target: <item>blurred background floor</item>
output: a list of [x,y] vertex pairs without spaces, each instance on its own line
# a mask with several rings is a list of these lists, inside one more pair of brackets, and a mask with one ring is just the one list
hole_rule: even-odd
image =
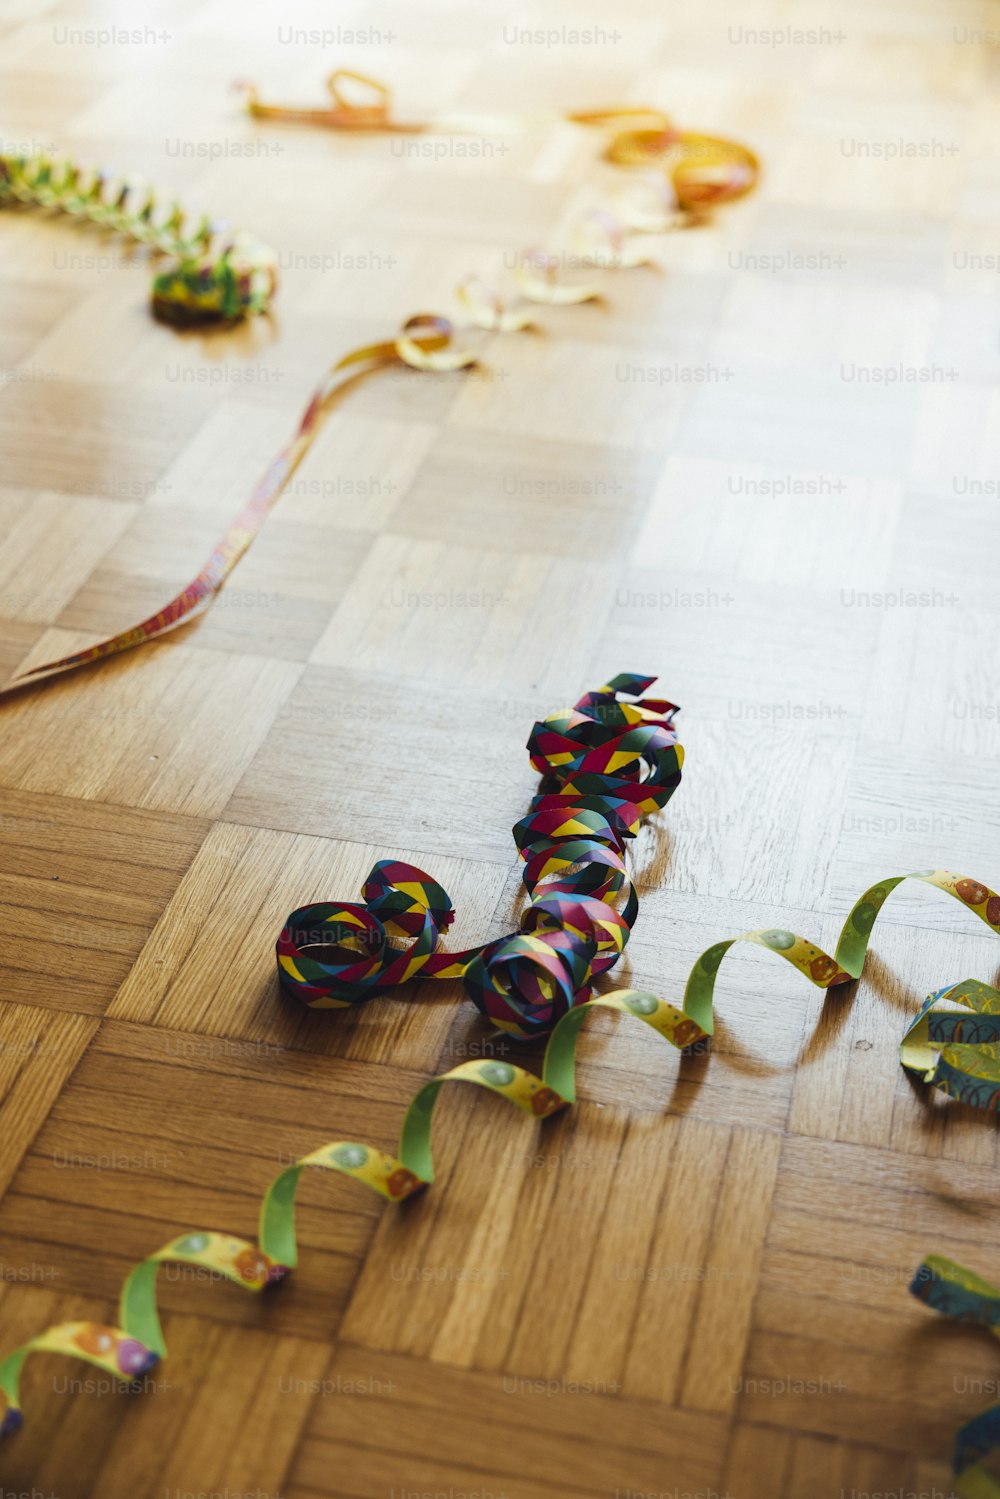
[[[130,625],[188,579],[290,431],[325,366],[420,309],[451,311],[462,275],[502,271],[528,243],[564,244],[572,219],[622,186],[592,133],[569,126],[460,146],[254,124],[230,87],[250,76],[270,99],[319,103],[328,71],[350,65],[392,82],[400,113],[545,111],[635,101],[754,146],[766,167],[761,190],[702,230],[664,240],[658,268],[610,275],[603,303],[541,312],[539,333],[485,339],[477,373],[373,375],[340,406],[210,617],[169,640],[3,707],[0,763],[4,965],[0,1020],[0,1349],[67,1317],[109,1318],[127,1266],[187,1227],[253,1234],[260,1194],[281,1163],[340,1135],[392,1146],[408,1097],[426,1076],[495,1046],[456,986],[418,987],[350,1016],[294,1014],[275,992],[272,945],[286,911],[310,899],[352,899],[375,858],[412,857],[453,895],[460,945],[511,929],[518,885],[511,829],[535,787],[523,745],[532,721],[624,669],[652,673],[684,710],[685,782],[636,846],[642,910],[618,979],[678,999],[691,961],[711,940],[759,925],[789,926],[830,944],[857,894],[881,875],[942,864],[998,885],[1000,698],[998,279],[1000,260],[1000,20],[995,5],[966,0],[540,5],[521,10],[382,0],[370,5],[105,4],[7,5],[1,23],[4,152],[51,149],[138,174],[273,244],[282,264],[274,315],[237,330],[179,335],[150,320],[145,256],[91,230],[33,213],[1,214],[0,661],[8,672]],[[857,989],[827,1001],[764,953],[740,952],[718,984],[719,1031],[711,1056],[691,1061],[601,1018],[582,1041],[581,1106],[542,1129],[479,1098],[446,1097],[439,1112],[440,1183],[402,1211],[337,1178],[303,1186],[301,1269],[267,1299],[163,1271],[160,1298],[171,1355],[143,1396],[94,1391],[86,1366],[39,1358],[27,1368],[25,1431],[0,1454],[5,1485],[75,1499],[255,1492],[292,1499],[645,1494],[820,1499],[885,1491],[947,1494],[951,1434],[997,1387],[990,1340],[934,1321],[905,1291],[922,1254],[942,1251],[997,1279],[997,1126],[909,1086],[895,1056],[906,1018],[932,987],[998,972],[995,940],[951,904],[905,888],[892,897]]]

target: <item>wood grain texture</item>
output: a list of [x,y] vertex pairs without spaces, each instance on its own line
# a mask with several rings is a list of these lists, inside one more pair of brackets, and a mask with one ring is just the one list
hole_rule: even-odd
[[[458,946],[511,930],[521,897],[510,830],[536,789],[524,746],[532,722],[622,669],[650,672],[684,709],[685,782],[633,847],[641,916],[615,979],[679,1001],[690,964],[711,942],[759,926],[788,926],[831,946],[857,894],[880,876],[939,863],[998,885],[1000,716],[996,252],[1000,230],[994,13],[984,1],[619,2],[611,12],[550,0],[515,15],[434,0],[247,8],[226,0],[154,0],[132,9],[43,0],[0,16],[5,151],[61,149],[138,174],[273,244],[282,261],[274,316],[237,329],[172,333],[148,317],[148,258],[105,235],[27,211],[1,213],[0,666],[5,674],[109,635],[162,604],[197,568],[292,430],[327,366],[419,309],[450,311],[462,275],[504,273],[530,243],[565,245],[574,217],[623,189],[596,136],[564,124],[465,144],[257,126],[229,89],[242,74],[275,99],[316,100],[330,68],[349,65],[392,80],[400,113],[538,111],[629,101],[663,105],[683,124],[749,140],[766,164],[761,191],[705,228],[662,241],[658,268],[608,276],[601,302],[543,311],[531,335],[471,334],[482,364],[466,375],[376,371],[351,381],[247,558],[208,617],[165,642],[0,706],[0,1352],[68,1317],[110,1318],[129,1265],[186,1228],[253,1234],[262,1190],[282,1166],[329,1138],[393,1146],[409,1096],[431,1075],[470,1057],[541,1057],[489,1032],[456,985],[425,983],[347,1014],[297,1011],[276,992],[272,946],[287,911],[311,900],[353,899],[377,858],[408,858],[440,880],[456,902]],[[26,1429],[0,1453],[0,1489],[74,1499],[412,1499],[429,1493],[495,1499],[864,1499],[876,1493],[948,1496],[952,1430],[986,1401],[998,1369],[990,1340],[934,1319],[905,1292],[920,1257],[937,1250],[997,1279],[997,1124],[910,1084],[896,1062],[898,1035],[930,987],[1000,972],[996,941],[953,903],[904,886],[883,911],[862,981],[825,997],[760,948],[735,949],[720,971],[713,1045],[684,1058],[622,1018],[597,1013],[580,1039],[579,1106],[542,1126],[472,1089],[444,1091],[435,1124],[436,1186],[397,1210],[339,1176],[302,1182],[300,1269],[264,1298],[165,1267],[159,1289],[170,1358],[132,1395],[94,1383],[86,1366],[39,1357],[25,1371]],[[594,41],[537,41],[546,28],[591,28]],[[138,41],[87,40],[106,25],[134,28]],[[323,46],[299,33],[341,27]]]

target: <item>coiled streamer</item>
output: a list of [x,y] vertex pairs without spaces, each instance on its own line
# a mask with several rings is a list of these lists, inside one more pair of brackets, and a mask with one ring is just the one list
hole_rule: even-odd
[[[623,673],[567,710],[535,725],[528,743],[532,766],[543,775],[543,791],[513,832],[524,865],[522,880],[532,899],[522,917],[520,931],[480,948],[453,955],[435,953],[437,938],[455,917],[449,897],[433,879],[408,863],[378,863],[363,888],[364,906],[311,905],[291,913],[276,947],[282,990],[313,1008],[352,1005],[422,972],[426,977],[461,978],[478,1009],[499,1029],[519,1038],[548,1033],[564,1014],[590,997],[593,979],[617,962],[636,917],[639,903],[625,863],[625,850],[643,818],[666,804],[679,783],[683,756],[672,721],[676,705],[647,698],[631,704],[619,700],[620,693],[639,695],[656,680]],[[412,945],[401,950],[392,945],[409,939]]]
[[115,177],[100,169],[87,169],[70,160],[43,154],[34,156],[0,155],[0,204],[21,204],[60,211],[128,236],[177,262],[153,276],[152,305],[155,316],[176,324],[235,319],[267,311],[277,283],[277,257],[272,249],[240,230],[230,235],[206,216],[191,222],[177,201],[171,202],[165,214],[160,211],[156,191],[128,179]]
[[[628,989],[596,994],[592,982],[614,964],[628,938],[638,905],[623,850],[645,815],[664,805],[679,782],[682,754],[673,730],[673,704],[646,699],[624,704],[618,695],[642,693],[656,679],[624,674],[535,726],[529,740],[532,762],[545,778],[528,816],[514,828],[532,901],[524,913],[521,933],[459,954],[436,953],[436,942],[455,915],[450,900],[433,878],[400,861],[382,861],[364,883],[364,905],[314,905],[293,913],[277,942],[281,989],[312,1007],[345,1007],[416,976],[461,977],[477,1006],[512,1036],[550,1032],[540,1077],[510,1062],[478,1059],[464,1063],[423,1085],[406,1110],[396,1157],[359,1141],[330,1141],[280,1172],[264,1192],[257,1245],[217,1232],[193,1231],[180,1235],[134,1268],[122,1287],[117,1326],[77,1322],[51,1327],[0,1362],[0,1390],[7,1403],[0,1436],[21,1426],[19,1375],[30,1353],[47,1351],[79,1357],[126,1381],[152,1370],[166,1352],[156,1304],[156,1274],[164,1261],[196,1264],[252,1291],[260,1291],[295,1267],[298,1256],[295,1209],[298,1182],[307,1166],[351,1176],[391,1201],[402,1201],[433,1183],[431,1127],[436,1100],[446,1082],[467,1082],[500,1096],[534,1118],[548,1118],[575,1102],[576,1045],[586,1017],[598,1007],[634,1017],[682,1050],[712,1033],[714,983],[722,959],[736,941],[753,942],[786,959],[821,989],[845,983],[860,974],[876,918],[891,891],[907,878],[925,882],[956,899],[996,930],[1000,921],[1000,897],[977,881],[942,871],[893,876],[866,890],[847,917],[833,958],[808,940],[782,929],[762,929],[716,943],[700,956],[690,974],[681,1009],[652,994]],[[962,1489],[967,1499],[994,1499],[993,1488]],[[968,984],[932,994],[931,1006],[941,1000]],[[973,1438],[982,1445],[988,1430],[983,1425]],[[961,1074],[961,1057],[948,1063]],[[925,1006],[915,1028],[932,1012]]]
[[[984,1327],[1000,1340],[1000,1289],[971,1271],[944,1257],[930,1255],[921,1264],[910,1287],[913,1295],[944,1316]],[[984,1461],[1000,1447],[1000,1402],[984,1409],[963,1425],[956,1435],[953,1466],[956,1481],[954,1487],[959,1499],[1000,1499],[1000,1479],[984,1467]]]
[[250,115],[268,121],[303,124],[350,131],[419,134],[495,133],[543,128],[561,120],[612,131],[605,152],[607,161],[626,167],[654,167],[664,169],[672,189],[676,212],[696,220],[716,206],[744,196],[755,187],[761,171],[757,156],[746,146],[720,137],[679,130],[662,110],[640,106],[618,106],[540,116],[499,116],[444,114],[424,122],[406,122],[393,116],[391,92],[384,83],[353,70],[337,69],[326,80],[331,103],[324,107],[298,107],[266,103],[253,83],[240,83]]

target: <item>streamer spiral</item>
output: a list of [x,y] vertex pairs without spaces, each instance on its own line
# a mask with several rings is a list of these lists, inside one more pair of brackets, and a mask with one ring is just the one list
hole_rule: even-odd
[[[971,1270],[945,1257],[932,1255],[921,1263],[910,1286],[910,1293],[943,1316],[984,1328],[1000,1341],[1000,1289]],[[969,1419],[956,1434],[953,1461],[956,1493],[963,1499],[1000,1499],[1000,1479],[994,1454],[1000,1452],[1000,1403],[994,1403]]]
[[644,817],[664,806],[680,782],[683,753],[673,723],[676,705],[659,700],[620,701],[619,694],[641,695],[655,679],[625,673],[534,726],[528,744],[532,765],[543,776],[542,789],[513,833],[524,865],[522,879],[531,899],[516,933],[459,954],[435,953],[438,936],[455,918],[450,898],[432,878],[412,865],[387,860],[377,864],[363,887],[364,905],[311,904],[290,914],[276,946],[281,990],[315,1009],[351,1005],[415,976],[461,978],[477,1009],[499,1029],[520,1039],[545,1034],[571,1009],[590,999],[594,979],[618,961],[638,913],[638,899],[626,866],[626,847]]
[[172,202],[165,215],[159,212],[156,192],[127,178],[117,178],[101,169],[89,169],[69,160],[44,154],[34,156],[0,155],[0,206],[14,204],[54,209],[121,233],[176,261],[154,276],[151,307],[159,319],[177,324],[234,319],[267,310],[277,282],[277,260],[273,250],[241,231],[228,235],[206,215],[192,221],[177,202]]

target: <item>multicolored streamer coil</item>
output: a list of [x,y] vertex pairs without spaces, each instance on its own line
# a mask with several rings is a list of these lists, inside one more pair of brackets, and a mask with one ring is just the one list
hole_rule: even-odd
[[176,324],[235,319],[267,311],[277,283],[277,256],[269,247],[241,231],[230,234],[205,215],[191,223],[178,202],[171,202],[165,213],[159,210],[157,195],[150,187],[54,156],[44,154],[32,156],[0,155],[0,205],[36,206],[65,213],[129,237],[176,261],[153,277],[152,310],[158,318]]
[[[944,1257],[930,1255],[921,1264],[910,1287],[913,1295],[944,1316],[984,1327],[1000,1340],[1000,1289],[971,1271]],[[985,1464],[992,1454],[1000,1451],[1000,1402],[980,1412],[963,1425],[957,1433],[953,1463],[956,1493],[960,1499],[1000,1499],[1000,1471],[990,1472]]]
[[[783,929],[761,929],[714,944],[694,963],[680,1008],[650,993],[626,989],[598,994],[593,983],[618,960],[639,909],[635,888],[625,865],[625,847],[644,817],[666,804],[680,780],[682,753],[673,725],[674,705],[658,699],[620,700],[644,692],[655,679],[623,674],[534,726],[527,745],[544,781],[529,813],[514,829],[531,898],[516,934],[458,954],[437,953],[437,940],[455,916],[450,898],[430,876],[401,861],[381,861],[364,884],[365,904],[311,905],[292,913],[277,942],[281,990],[312,1008],[348,1007],[416,977],[461,977],[479,1010],[513,1037],[549,1034],[540,1078],[519,1065],[495,1060],[470,1060],[423,1085],[406,1110],[396,1157],[357,1140],[328,1142],[280,1172],[264,1192],[257,1245],[219,1232],[193,1231],[180,1235],[134,1268],[121,1290],[117,1325],[72,1322],[48,1329],[0,1362],[0,1392],[7,1403],[0,1435],[21,1426],[19,1375],[30,1353],[48,1351],[79,1357],[127,1382],[148,1373],[166,1353],[155,1297],[159,1266],[167,1261],[197,1265],[251,1291],[260,1291],[295,1267],[298,1257],[295,1210],[298,1182],[307,1166],[339,1172],[397,1203],[428,1187],[434,1178],[430,1130],[436,1101],[446,1082],[467,1082],[496,1094],[536,1119],[547,1119],[576,1101],[576,1044],[587,1015],[599,1008],[634,1017],[682,1050],[712,1034],[714,982],[722,960],[734,942],[752,942],[782,957],[823,990],[859,977],[876,918],[891,891],[905,879],[919,880],[950,895],[997,930],[1000,897],[979,882],[938,870],[889,877],[866,891],[847,917],[833,958],[808,940]],[[963,1072],[964,1057],[951,1058],[948,1092],[962,1098],[963,1076],[978,1086],[982,1069]],[[993,1491],[968,1489],[970,1499]]]

